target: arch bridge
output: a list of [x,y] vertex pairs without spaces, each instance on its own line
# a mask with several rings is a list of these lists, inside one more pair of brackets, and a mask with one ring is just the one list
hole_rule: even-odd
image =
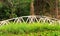
[[19,17],[6,20],[0,21],[0,25],[6,25],[10,23],[10,22],[19,23],[25,22],[26,23],[34,23],[35,22],[39,23],[43,22],[41,23],[46,23],[46,22],[50,24],[52,24],[58,22],[60,25],[60,20],[58,20],[58,19],[45,16],[40,16],[37,15],[33,16],[23,16]]

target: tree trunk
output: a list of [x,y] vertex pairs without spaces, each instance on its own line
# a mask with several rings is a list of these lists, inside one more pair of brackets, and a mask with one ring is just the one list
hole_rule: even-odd
[[55,1],[56,7],[55,6],[56,10],[55,8],[56,13],[56,18],[58,18],[58,0]]
[[35,13],[36,15],[40,15],[40,5],[41,1],[40,3],[41,0],[35,0],[35,7],[34,5],[35,9]]
[[30,11],[30,15],[35,15],[34,12],[34,0],[31,1]]

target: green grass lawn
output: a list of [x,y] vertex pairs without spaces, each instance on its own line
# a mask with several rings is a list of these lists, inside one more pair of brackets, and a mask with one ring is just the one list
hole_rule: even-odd
[[51,24],[47,23],[30,23],[32,24],[26,23],[11,23],[8,25],[4,25],[0,27],[0,36],[60,36],[60,25],[56,23],[56,24],[49,25]]

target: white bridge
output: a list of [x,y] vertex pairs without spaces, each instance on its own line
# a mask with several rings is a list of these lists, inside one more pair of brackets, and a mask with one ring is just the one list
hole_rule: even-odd
[[23,16],[15,18],[14,18],[2,21],[0,21],[0,25],[6,25],[10,23],[10,22],[19,23],[25,22],[26,23],[34,23],[32,22],[42,23],[40,22],[46,23],[46,22],[51,24],[56,23],[56,22],[60,24],[60,20],[54,18],[43,16]]

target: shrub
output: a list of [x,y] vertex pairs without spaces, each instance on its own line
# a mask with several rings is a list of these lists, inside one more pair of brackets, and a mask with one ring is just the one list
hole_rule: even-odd
[[0,27],[0,32],[5,33],[7,33],[18,34],[22,34],[27,33],[25,34],[34,33],[34,34],[37,33],[35,34],[40,33],[40,35],[44,36],[42,35],[46,36],[45,35],[47,36],[48,35],[52,36],[50,35],[56,36],[54,35],[59,35],[60,33],[59,34],[60,30],[60,25],[55,24],[57,25],[50,25],[47,23],[32,23],[34,24],[30,23],[32,24],[26,23],[11,23],[8,25],[4,25]]

